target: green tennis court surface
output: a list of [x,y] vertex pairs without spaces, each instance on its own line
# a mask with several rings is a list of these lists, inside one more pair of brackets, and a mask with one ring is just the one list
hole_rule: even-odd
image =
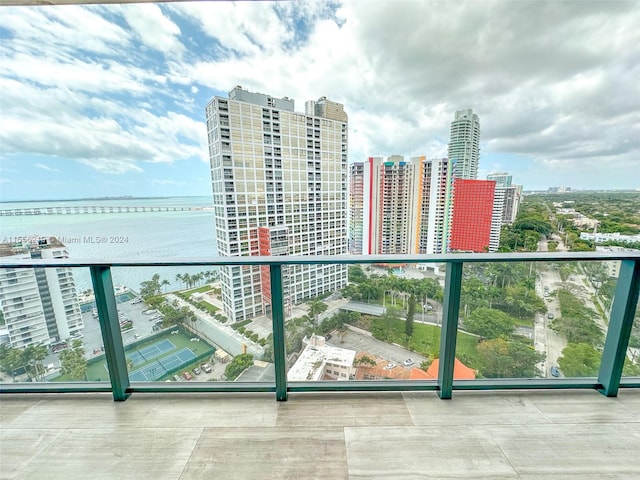
[[[198,342],[190,340],[197,337],[192,333],[179,329],[178,333],[173,334],[168,330],[133,346],[125,346],[125,354],[129,362],[129,376],[131,381],[158,381],[168,378],[168,372],[190,365],[197,358],[205,355],[210,356],[215,352],[215,348],[200,337]],[[105,359],[103,358],[88,361],[87,370],[87,381],[103,381],[109,378]]]

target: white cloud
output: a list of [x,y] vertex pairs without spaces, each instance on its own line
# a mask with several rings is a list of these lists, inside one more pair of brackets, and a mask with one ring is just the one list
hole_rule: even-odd
[[122,13],[127,23],[141,42],[148,47],[161,52],[168,56],[175,56],[180,58],[184,52],[185,48],[178,38],[181,33],[179,28],[172,20],[165,16],[159,6],[154,4],[142,4],[138,5],[126,5],[122,6]]
[[103,173],[120,175],[132,172],[142,173],[143,172],[142,168],[130,162],[108,159],[80,159],[79,162],[89,166]]
[[50,172],[59,172],[59,170],[46,165],[41,163],[36,163],[35,166],[36,167],[44,170]]
[[[12,50],[27,51],[40,51],[57,56],[79,51],[92,52],[100,54],[114,54],[126,49],[129,45],[129,32],[100,15],[100,7],[85,7],[68,5],[62,8],[45,8],[3,7],[0,25],[13,35],[11,43]],[[3,36],[6,51],[8,46],[7,37]]]
[[[527,187],[542,186],[552,170],[570,185],[578,168],[582,185],[629,186],[633,180],[627,173],[640,165],[640,63],[640,6],[633,2],[416,2],[394,1],[329,3],[317,0],[285,3],[251,2],[175,3],[170,5],[112,6],[74,8],[66,18],[64,9],[4,9],[0,24],[11,33],[0,46],[0,87],[3,94],[0,140],[7,153],[44,153],[84,162],[105,171],[134,172],[150,163],[170,163],[187,158],[207,159],[203,106],[209,92],[225,92],[237,84],[254,91],[295,98],[300,112],[304,101],[325,95],[344,104],[350,119],[350,161],[392,153],[442,156],[446,151],[450,122],[456,109],[473,108],[481,116],[483,172],[499,158],[502,169],[519,168],[528,178],[516,179]],[[121,11],[129,26],[122,27]],[[159,62],[157,50],[166,54]],[[29,131],[29,139],[19,133]]]
[[272,4],[268,2],[221,2],[211,3],[190,2],[173,4],[172,9],[196,22],[208,36],[217,40],[225,47],[238,53],[269,54],[279,51],[281,44],[292,38],[292,32],[285,27]]

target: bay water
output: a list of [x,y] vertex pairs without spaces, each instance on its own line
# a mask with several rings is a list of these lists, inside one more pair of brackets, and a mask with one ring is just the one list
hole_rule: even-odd
[[[12,216],[0,216],[0,243],[12,242],[23,237],[55,237],[65,244],[71,259],[122,260],[135,260],[215,257],[217,253],[214,216],[210,197],[176,197],[178,198],[112,199],[33,202],[0,202],[0,209],[8,209],[87,206],[104,206],[191,207],[197,210],[181,211],[123,213],[67,214]],[[165,290],[174,290],[185,286],[175,278],[177,274],[191,274],[216,269],[211,267],[139,267],[135,268],[114,268],[112,272],[114,284],[126,286],[139,292],[140,282],[150,279],[155,272],[171,283]],[[88,269],[74,269],[74,278],[79,292],[92,288]]]

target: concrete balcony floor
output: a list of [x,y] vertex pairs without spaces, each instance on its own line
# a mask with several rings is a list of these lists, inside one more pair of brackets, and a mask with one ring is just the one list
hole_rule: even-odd
[[276,403],[273,395],[203,394],[135,394],[124,403],[114,403],[108,394],[0,395],[0,478],[5,479],[284,479],[443,479],[447,478],[528,479],[640,479],[640,390],[622,390],[618,398],[605,398],[595,391],[455,392],[452,401],[441,401],[435,393],[315,394],[291,394],[288,402]]

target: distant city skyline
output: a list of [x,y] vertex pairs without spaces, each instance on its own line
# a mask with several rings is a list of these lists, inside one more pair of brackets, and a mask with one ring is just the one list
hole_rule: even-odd
[[640,5],[636,2],[471,2],[460,5],[425,2],[373,2],[205,2],[162,4],[23,7],[2,7],[0,59],[0,201],[128,196],[147,197],[212,195],[203,109],[212,96],[225,96],[236,85],[296,101],[296,111],[304,110],[304,100],[324,95],[344,105],[349,114],[349,163],[360,162],[373,155],[426,155],[431,158],[446,157],[451,119],[456,111],[471,109],[482,118],[479,180],[494,172],[508,171],[528,192],[566,185],[573,190],[639,189],[640,179],[628,173],[640,169],[640,67],[635,60],[640,54]]

